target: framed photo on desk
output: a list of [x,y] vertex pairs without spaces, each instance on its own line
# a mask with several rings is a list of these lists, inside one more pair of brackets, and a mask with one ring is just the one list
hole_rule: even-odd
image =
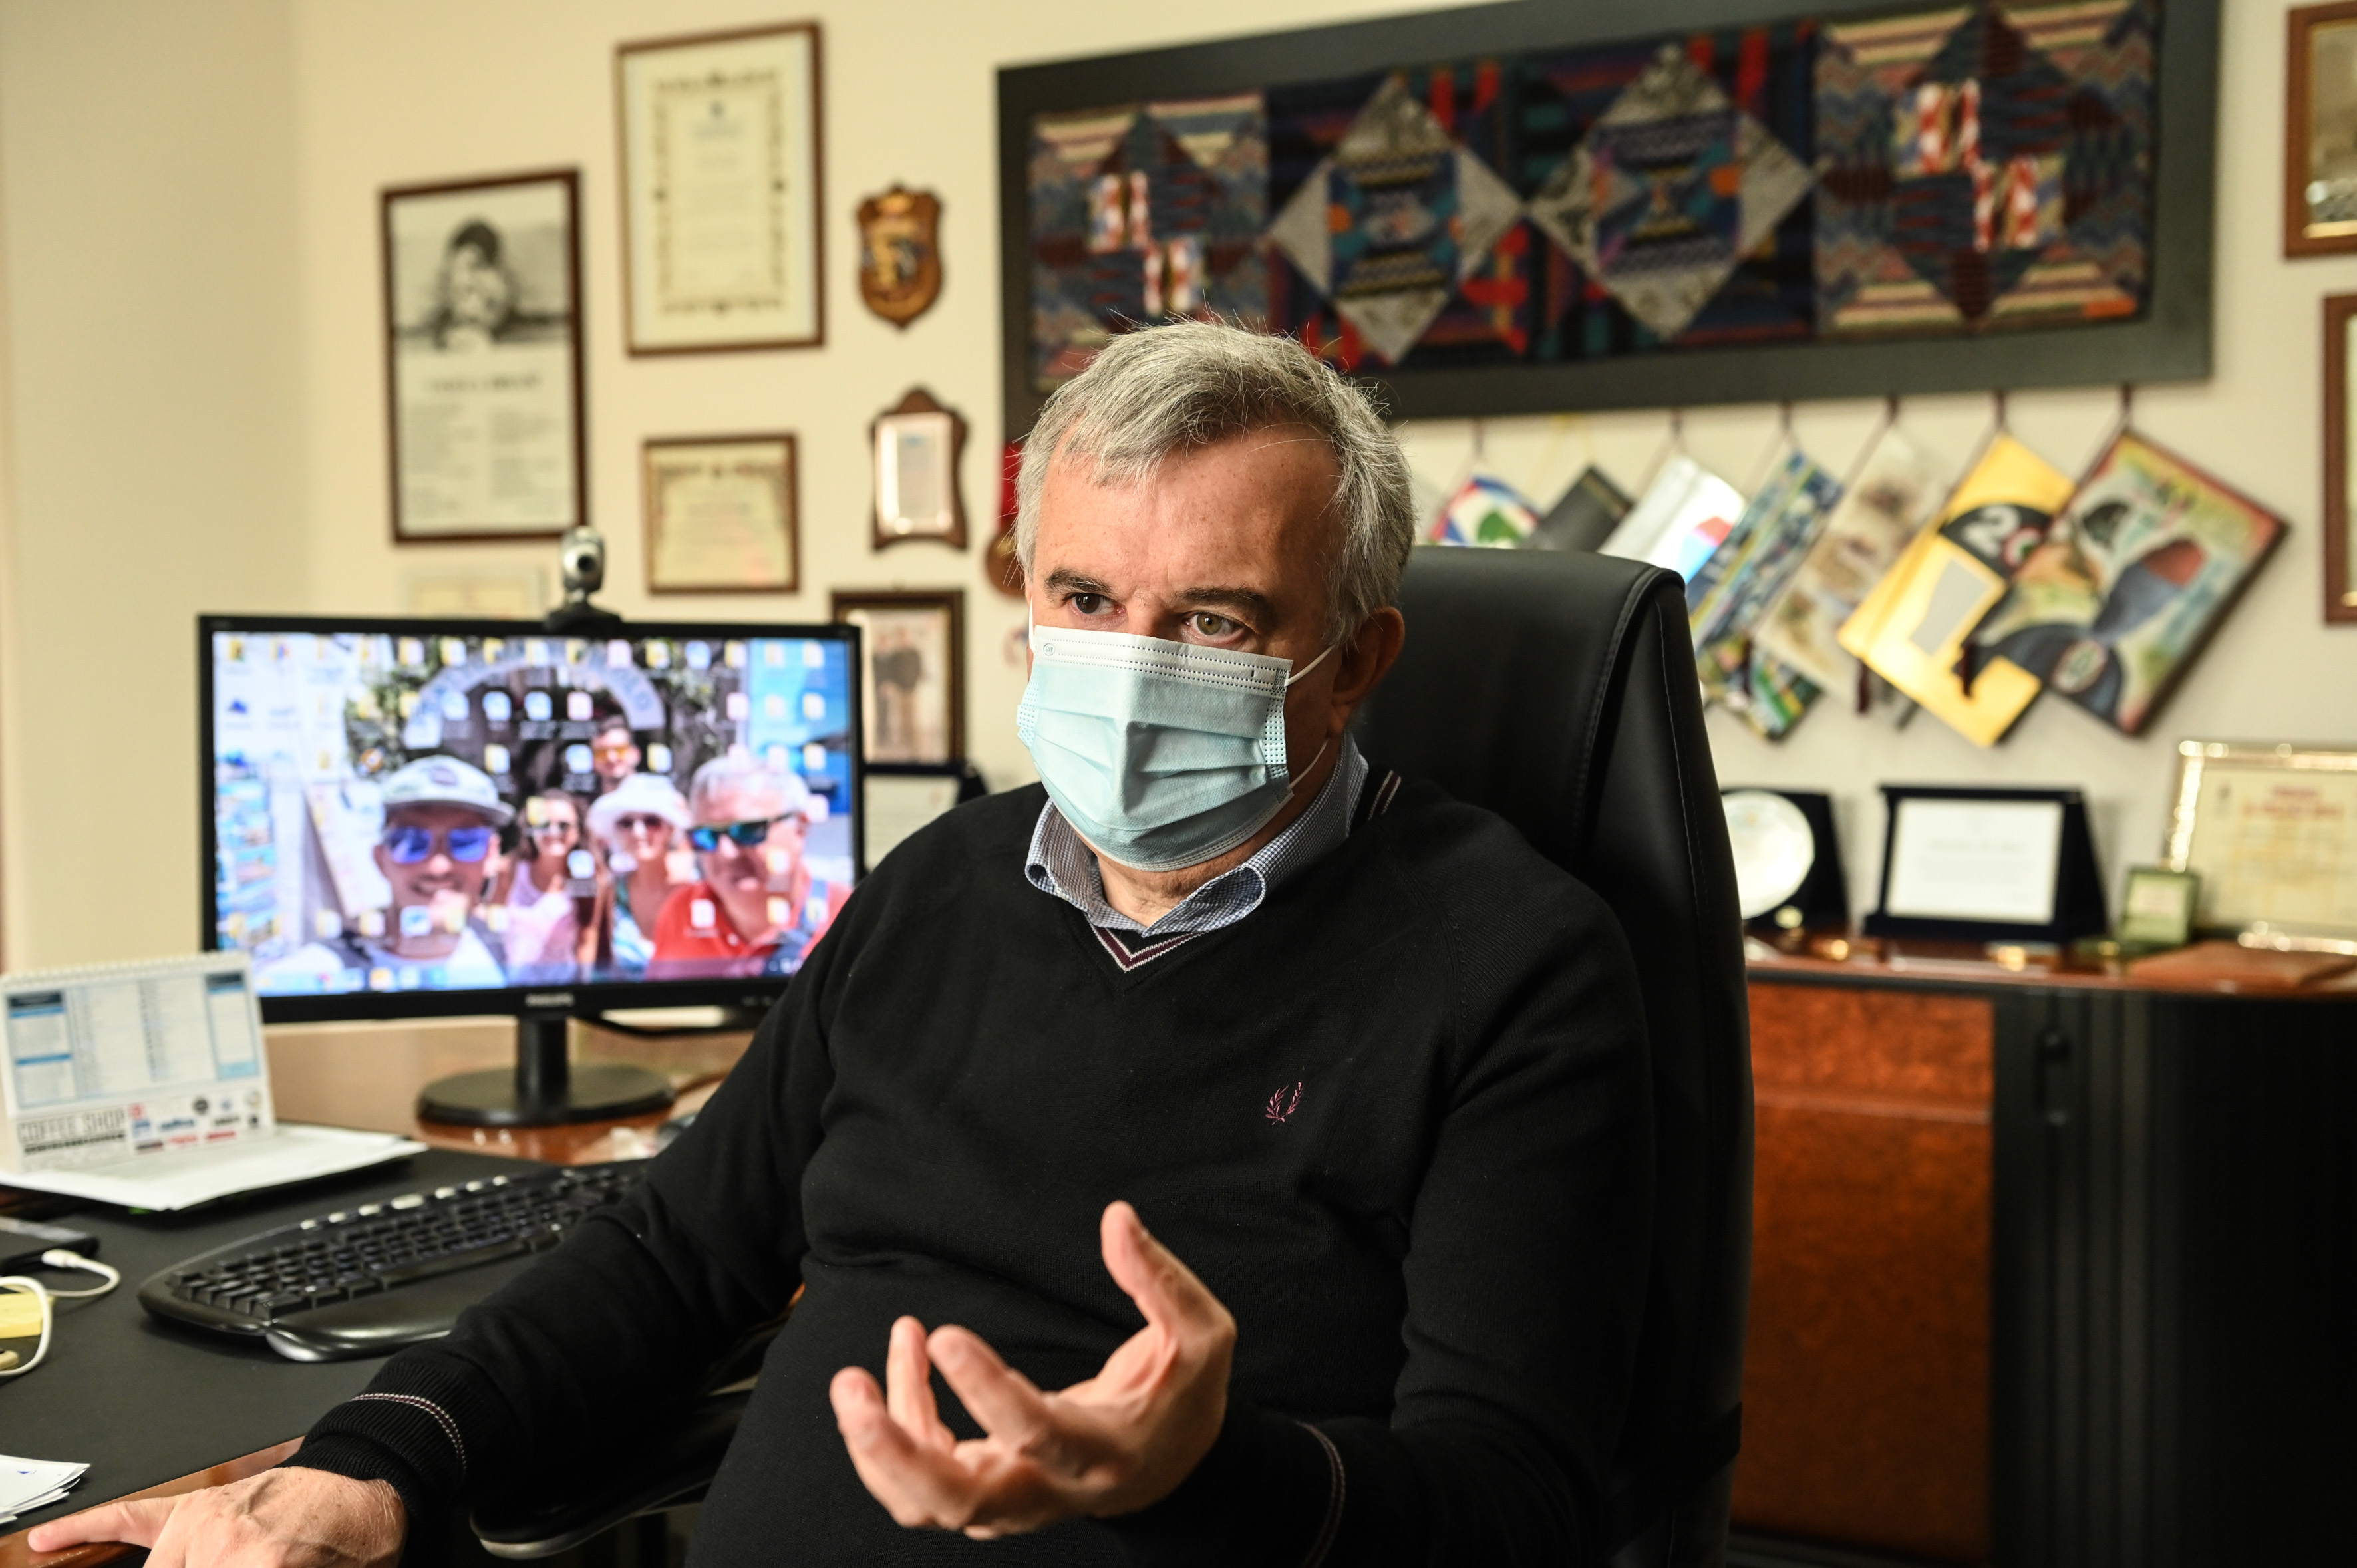
[[2190,740],[2181,742],[2164,865],[2169,870],[2193,873],[2201,879],[2193,925],[2201,933],[2238,935],[2248,945],[2357,953],[2357,750],[2285,746],[2256,746]]

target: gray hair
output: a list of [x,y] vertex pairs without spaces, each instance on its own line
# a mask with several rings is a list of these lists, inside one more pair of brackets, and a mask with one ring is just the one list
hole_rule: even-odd
[[1058,456],[1092,460],[1087,475],[1094,483],[1129,483],[1148,478],[1169,456],[1251,432],[1282,426],[1301,426],[1327,442],[1340,474],[1329,508],[1343,522],[1343,538],[1328,585],[1329,642],[1349,637],[1373,611],[1392,604],[1414,544],[1415,519],[1407,464],[1398,441],[1367,395],[1290,338],[1260,334],[1220,322],[1189,320],[1144,328],[1115,337],[1083,371],[1051,395],[1023,447],[1015,547],[1027,578],[1031,573],[1049,466]]
[[751,789],[770,794],[782,806],[780,814],[799,814],[808,819],[813,813],[813,798],[802,779],[770,767],[741,747],[735,747],[705,762],[694,773],[687,796],[689,813],[697,823],[712,822],[705,813],[714,797],[735,789]]

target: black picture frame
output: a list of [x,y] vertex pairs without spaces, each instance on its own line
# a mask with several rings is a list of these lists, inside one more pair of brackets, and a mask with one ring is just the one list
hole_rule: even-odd
[[[2211,374],[2215,138],[2221,0],[2168,0],[2159,27],[2151,285],[2147,311],[2131,320],[1942,338],[1900,338],[1711,349],[1555,364],[1410,371],[1363,376],[1394,420],[1462,417],[2198,380]],[[1002,69],[997,75],[1003,425],[1010,440],[1029,430],[1045,399],[1030,377],[1029,129],[1036,114],[1145,100],[1207,96],[1436,61],[1789,19],[1797,16],[1862,16],[1912,9],[1883,0],[1507,0],[1499,4]]]
[[[2109,921],[2083,792],[2068,789],[1884,785],[1885,822],[1876,910],[1866,917],[1862,929],[1867,936],[1902,939],[2033,941],[2061,944],[2109,930]],[[1888,914],[1894,849],[1901,803],[1912,800],[2052,802],[2062,806],[2051,920],[2043,923],[1897,916]]]
[[[557,538],[590,517],[583,334],[584,298],[580,256],[580,174],[576,167],[553,167],[514,173],[383,188],[379,191],[379,239],[381,267],[380,334],[384,354],[390,521],[394,544],[511,542]],[[470,196],[494,199],[502,195],[536,192],[554,198],[562,212],[556,255],[538,257],[545,285],[560,282],[566,306],[562,318],[535,322],[538,335],[563,347],[563,386],[556,398],[568,424],[564,481],[570,489],[565,516],[521,523],[470,519],[456,526],[425,526],[411,515],[407,498],[414,454],[404,441],[405,345],[419,339],[423,329],[413,313],[404,319],[405,286],[413,282],[404,263],[404,228],[419,204]],[[479,429],[489,430],[492,422],[488,409],[464,409]],[[446,242],[455,252],[468,238],[463,227]],[[500,371],[494,347],[484,358],[488,370]]]

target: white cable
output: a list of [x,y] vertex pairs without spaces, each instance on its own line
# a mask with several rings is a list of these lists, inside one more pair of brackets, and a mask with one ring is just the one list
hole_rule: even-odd
[[120,1273],[109,1265],[64,1249],[53,1249],[41,1253],[41,1262],[53,1268],[88,1272],[102,1276],[104,1283],[99,1286],[70,1291],[47,1287],[49,1294],[59,1299],[80,1299],[104,1295],[119,1286],[121,1280]]
[[40,1262],[52,1268],[97,1273],[104,1282],[98,1286],[72,1291],[57,1290],[38,1279],[26,1275],[0,1276],[0,1287],[32,1294],[38,1305],[40,1331],[36,1349],[30,1359],[18,1365],[16,1352],[0,1353],[0,1378],[14,1378],[28,1372],[42,1364],[50,1345],[54,1325],[55,1299],[81,1299],[105,1295],[119,1286],[122,1275],[113,1267],[63,1249],[54,1249],[41,1253]]

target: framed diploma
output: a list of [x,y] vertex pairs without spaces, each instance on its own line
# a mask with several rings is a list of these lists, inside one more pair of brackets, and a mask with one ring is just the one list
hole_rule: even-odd
[[632,355],[809,347],[823,342],[820,29],[814,22],[641,41],[619,46],[616,65],[622,192],[627,347]]
[[653,593],[738,592],[795,592],[799,581],[797,447],[791,434],[647,440],[642,448],[642,477],[648,587]]
[[577,173],[565,169],[383,190],[381,198],[393,530],[396,542],[554,537],[585,521],[586,471],[581,356]]
[[875,491],[872,544],[876,550],[910,540],[931,539],[963,551],[966,542],[966,520],[959,478],[967,431],[965,420],[919,387],[871,425]]
[[879,764],[946,764],[963,757],[963,592],[955,589],[927,592],[834,592],[831,596],[831,619],[862,628],[865,760]]
[[1878,936],[2062,942],[2104,931],[2108,924],[2083,798],[2077,790],[1883,786],[1888,813],[1878,909],[1866,919],[1867,933]]
[[2179,765],[2164,865],[2200,877],[2193,925],[2201,933],[2238,935],[2248,945],[2357,953],[2357,750],[2243,746],[2188,740],[2179,745]]

